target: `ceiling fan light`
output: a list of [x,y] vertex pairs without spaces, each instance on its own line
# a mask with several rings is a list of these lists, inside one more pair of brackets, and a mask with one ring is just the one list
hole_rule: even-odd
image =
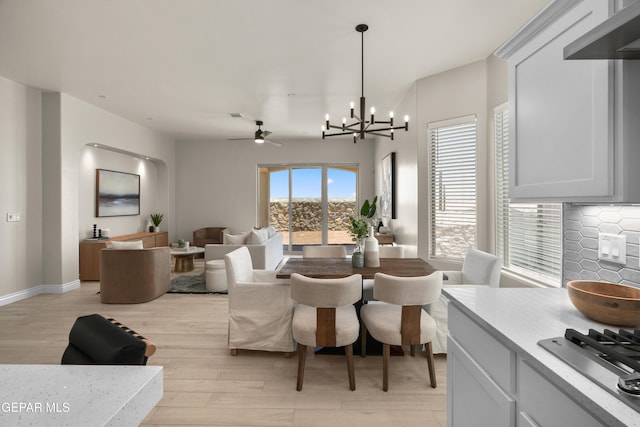
[[262,136],[256,136],[255,141],[255,143],[261,144],[265,142],[264,137]]

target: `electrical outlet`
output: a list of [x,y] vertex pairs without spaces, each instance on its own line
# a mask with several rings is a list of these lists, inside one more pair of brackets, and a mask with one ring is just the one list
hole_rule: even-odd
[[626,235],[620,235],[604,233],[600,233],[598,236],[598,259],[606,261],[626,265]]
[[20,213],[7,213],[6,217],[6,221],[9,222],[20,222],[21,220],[21,218]]

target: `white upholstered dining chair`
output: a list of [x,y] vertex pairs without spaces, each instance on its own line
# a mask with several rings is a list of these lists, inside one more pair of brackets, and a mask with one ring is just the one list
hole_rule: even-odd
[[361,299],[361,275],[357,274],[345,278],[331,279],[323,279],[311,278],[295,273],[290,277],[292,297],[298,303],[295,308],[292,325],[294,338],[298,345],[298,361],[297,390],[302,391],[306,359],[307,347],[344,347],[347,360],[347,367],[350,390],[355,390],[355,381],[352,346],[359,336],[360,325],[354,304]]
[[225,265],[227,276],[229,309],[228,344],[232,355],[237,355],[238,349],[284,352],[287,357],[295,350],[291,325],[293,316],[294,303],[291,297],[289,281],[276,278],[276,272],[271,270],[263,270],[253,269],[251,255],[246,247],[241,247],[225,255]]
[[362,331],[361,336],[362,344],[362,355],[365,355],[367,332],[374,338],[383,344],[383,390],[388,391],[388,368],[391,345],[408,345],[413,356],[416,344],[425,344],[426,355],[431,387],[436,388],[436,380],[431,341],[436,335],[436,321],[423,309],[423,305],[432,303],[437,300],[440,295],[442,286],[442,272],[437,271],[428,276],[404,277],[393,276],[382,273],[376,273],[374,277],[374,296],[376,300],[362,306],[361,311]]
[[345,246],[340,245],[322,246],[317,246],[309,245],[303,247],[303,258],[346,258],[347,255]]
[[[448,278],[443,281],[443,288],[470,287],[488,287],[497,288],[499,287],[502,264],[502,261],[494,255],[475,249],[469,249],[464,260],[461,271],[443,271],[444,276]],[[436,336],[433,341],[433,353],[447,353],[448,318],[447,314],[448,310],[448,300],[445,295],[441,295],[439,299],[425,308],[435,320],[437,324]]]

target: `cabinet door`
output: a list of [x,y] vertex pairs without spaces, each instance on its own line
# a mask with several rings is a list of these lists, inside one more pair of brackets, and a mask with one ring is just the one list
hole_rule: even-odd
[[586,0],[559,18],[524,44],[509,60],[510,156],[510,196],[514,199],[538,199],[598,197],[612,196],[614,192],[613,75],[613,65],[609,61],[579,60],[563,60],[563,48],[609,16],[609,1]]
[[501,389],[472,357],[461,347],[455,339],[449,337],[447,350],[447,389],[448,427],[475,427],[479,426],[506,427],[515,425],[515,400]]

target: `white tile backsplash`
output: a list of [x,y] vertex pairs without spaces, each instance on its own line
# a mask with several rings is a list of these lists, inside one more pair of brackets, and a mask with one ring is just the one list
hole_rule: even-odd
[[[640,268],[639,264],[640,248],[639,244],[640,232],[640,206],[611,206],[607,205],[595,206],[581,206],[565,203],[563,210],[563,284],[570,280],[599,280],[636,286],[640,288]],[[626,252],[626,266],[598,259],[598,233],[622,234],[627,237]]]

